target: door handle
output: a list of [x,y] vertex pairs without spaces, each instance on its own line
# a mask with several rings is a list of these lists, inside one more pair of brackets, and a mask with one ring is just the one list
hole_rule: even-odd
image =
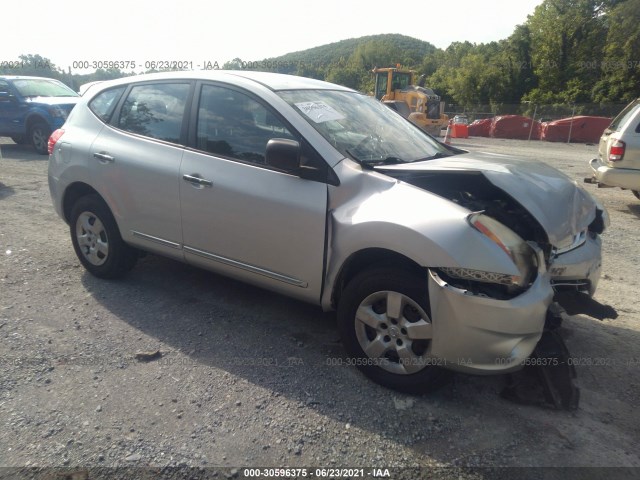
[[198,174],[189,175],[185,174],[184,176],[183,174],[183,179],[188,182],[195,186],[204,187],[210,187],[214,186],[212,181],[201,178]]
[[97,153],[93,153],[93,157],[97,159],[102,163],[112,163],[116,160],[111,156],[105,153],[99,153],[95,152]]

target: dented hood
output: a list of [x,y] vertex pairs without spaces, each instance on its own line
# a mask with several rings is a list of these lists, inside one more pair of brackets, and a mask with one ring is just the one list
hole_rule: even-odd
[[420,162],[376,167],[376,171],[386,171],[406,174],[413,171],[417,173],[440,172],[480,172],[494,185],[505,192],[517,201],[532,214],[545,230],[551,243],[557,246],[562,246],[587,227],[594,220],[596,212],[596,203],[592,196],[566,175],[545,163],[514,158],[506,155],[483,153],[467,153],[454,156]]

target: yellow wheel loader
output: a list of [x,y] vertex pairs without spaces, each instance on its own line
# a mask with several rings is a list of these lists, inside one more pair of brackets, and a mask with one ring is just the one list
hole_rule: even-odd
[[415,72],[398,68],[379,68],[375,67],[372,71],[375,76],[375,97],[427,132],[434,136],[439,136],[441,129],[448,127],[449,117],[444,112],[444,103],[432,89],[423,86],[424,78],[423,76],[416,86],[415,81]]

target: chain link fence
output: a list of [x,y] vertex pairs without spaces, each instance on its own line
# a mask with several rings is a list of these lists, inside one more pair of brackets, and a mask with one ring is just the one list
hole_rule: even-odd
[[445,105],[445,113],[456,122],[454,117],[464,115],[470,125],[468,130],[469,136],[481,136],[498,138],[540,140],[558,142],[597,143],[603,132],[618,113],[622,111],[626,104],[566,104],[540,105],[528,102],[517,104],[483,105],[466,106],[451,104]]
[[519,104],[479,105],[468,106],[456,104],[445,104],[445,113],[451,118],[456,115],[466,115],[470,122],[479,119],[483,119],[506,115],[521,115],[542,122],[558,120],[575,116],[597,116],[613,118],[627,105],[623,103],[609,104],[564,104],[540,105],[533,103],[521,103]]

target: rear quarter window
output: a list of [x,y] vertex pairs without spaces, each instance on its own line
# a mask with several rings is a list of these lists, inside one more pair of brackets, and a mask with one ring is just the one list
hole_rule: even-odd
[[105,123],[109,122],[117,104],[126,87],[121,87],[104,91],[99,94],[89,102],[89,109],[99,118]]
[[614,119],[609,127],[610,130],[618,132],[634,117],[634,122],[631,128],[638,132],[640,131],[640,99],[638,99],[626,106]]

